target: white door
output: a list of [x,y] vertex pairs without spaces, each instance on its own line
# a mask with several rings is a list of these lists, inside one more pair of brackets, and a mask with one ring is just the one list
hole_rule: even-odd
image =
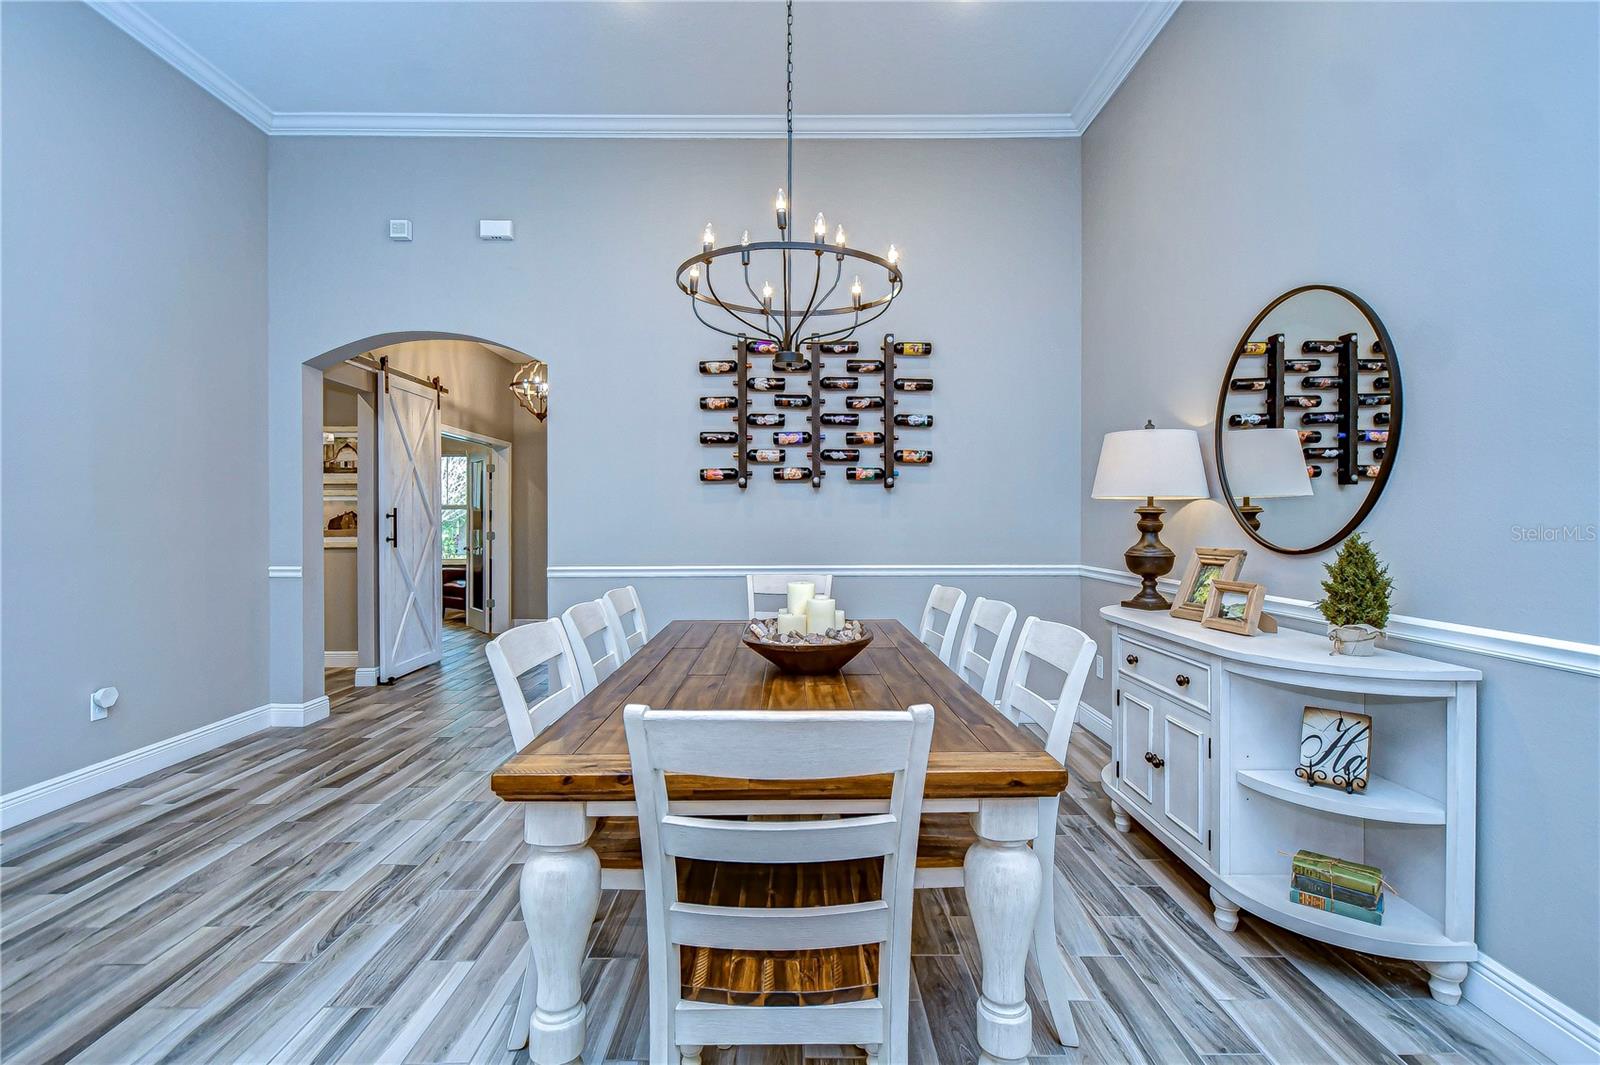
[[436,390],[385,373],[379,398],[378,436],[379,456],[379,677],[386,682],[442,659],[442,625],[439,410]]

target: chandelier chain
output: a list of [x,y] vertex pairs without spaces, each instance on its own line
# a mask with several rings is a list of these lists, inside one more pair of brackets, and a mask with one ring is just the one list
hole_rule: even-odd
[[793,0],[786,1],[786,130],[787,162],[786,177],[788,184],[790,202],[794,203],[793,192],[793,84],[794,64],[793,29],[794,21]]

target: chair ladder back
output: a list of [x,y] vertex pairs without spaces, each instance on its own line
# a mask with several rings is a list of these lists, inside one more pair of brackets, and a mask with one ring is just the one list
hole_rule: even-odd
[[[955,672],[970,686],[977,690],[988,703],[995,701],[1006,650],[1016,621],[1017,613],[1014,607],[1001,601],[979,597],[974,602],[955,659]],[[979,633],[988,633],[994,637],[994,642],[987,655],[976,651]]]
[[[965,591],[961,589],[935,584],[930,592],[918,631],[919,639],[946,665],[950,665],[960,629],[959,624],[960,616],[967,599]],[[944,615],[944,624],[942,630],[936,626],[937,615]]]
[[[1064,765],[1070,737],[1097,646],[1087,634],[1071,626],[1030,616],[1024,624],[1012,658],[1000,709],[1012,720],[1024,718],[1037,724],[1046,731],[1045,750]],[[1040,694],[1033,685],[1033,666],[1042,662],[1064,676],[1060,688],[1053,698]]]
[[[586,690],[578,671],[575,657],[562,622],[556,618],[513,627],[488,643],[485,650],[516,748],[520,751],[572,707]],[[523,675],[542,665],[546,667],[546,694],[535,702],[529,703],[522,684]]]
[[792,582],[812,582],[817,597],[831,597],[831,573],[757,573],[747,574],[747,614],[750,619],[765,619],[777,617],[778,610],[758,610],[758,596],[787,596],[787,585]]
[[[576,603],[560,615],[577,665],[578,672],[586,691],[592,691],[626,660],[625,639],[605,599]],[[598,637],[603,652],[597,654],[591,647],[590,640]]]
[[625,657],[629,657],[638,652],[649,639],[648,627],[642,605],[635,588],[630,585],[608,590],[603,597],[616,615],[617,622],[622,632]]

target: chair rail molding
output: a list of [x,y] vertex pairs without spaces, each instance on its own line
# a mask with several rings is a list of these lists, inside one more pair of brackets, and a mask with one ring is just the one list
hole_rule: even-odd
[[951,564],[870,564],[836,565],[825,563],[796,563],[779,565],[759,564],[739,565],[721,564],[662,565],[658,564],[622,565],[564,565],[547,567],[547,579],[612,579],[626,577],[655,578],[710,578],[741,579],[752,573],[828,572],[835,576],[888,577],[981,576],[1076,576],[1079,567],[1069,563]]
[[268,579],[301,579],[303,575],[303,567],[299,565],[268,565]]

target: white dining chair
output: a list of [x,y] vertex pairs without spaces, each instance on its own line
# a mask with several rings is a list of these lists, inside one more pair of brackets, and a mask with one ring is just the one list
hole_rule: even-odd
[[[967,598],[965,591],[961,589],[935,584],[931,591],[924,610],[919,628],[919,639],[946,665],[951,664],[951,656],[956,644],[959,631],[959,618]],[[937,623],[940,616],[944,619],[942,629]]]
[[603,598],[615,614],[617,623],[623,631],[625,657],[632,657],[649,639],[648,627],[640,599],[634,587],[630,585],[607,591]]
[[[557,618],[514,626],[484,646],[516,749],[520,751],[569,710],[585,692],[563,623]],[[515,1051],[527,1045],[537,983],[530,947],[524,953],[525,969],[517,1008],[509,1034],[508,1049]],[[528,689],[538,684],[544,692],[530,703]]]
[[[867,1048],[870,1061],[907,1062],[911,904],[923,788],[933,723],[933,708],[923,704],[904,711],[657,710],[630,704],[624,711],[645,873],[651,1062],[699,1065],[703,1045],[852,1044]],[[892,793],[884,812],[844,818],[789,819],[806,811],[802,801],[779,821],[730,820],[689,815],[666,796],[667,773],[793,781],[893,773]]]
[[758,596],[786,596],[788,583],[807,581],[814,584],[816,597],[830,597],[832,576],[828,574],[798,573],[759,573],[747,575],[747,612],[750,619],[764,619],[777,617],[778,610],[757,610]]
[[[994,703],[1007,648],[1018,615],[1014,607],[1001,601],[979,597],[974,602],[954,662],[954,670],[963,680],[980,693],[986,702]],[[983,638],[992,636],[992,643]],[[979,651],[980,639],[984,649]]]
[[604,599],[576,603],[561,614],[561,621],[571,647],[585,691],[591,691],[626,660],[626,638]]

